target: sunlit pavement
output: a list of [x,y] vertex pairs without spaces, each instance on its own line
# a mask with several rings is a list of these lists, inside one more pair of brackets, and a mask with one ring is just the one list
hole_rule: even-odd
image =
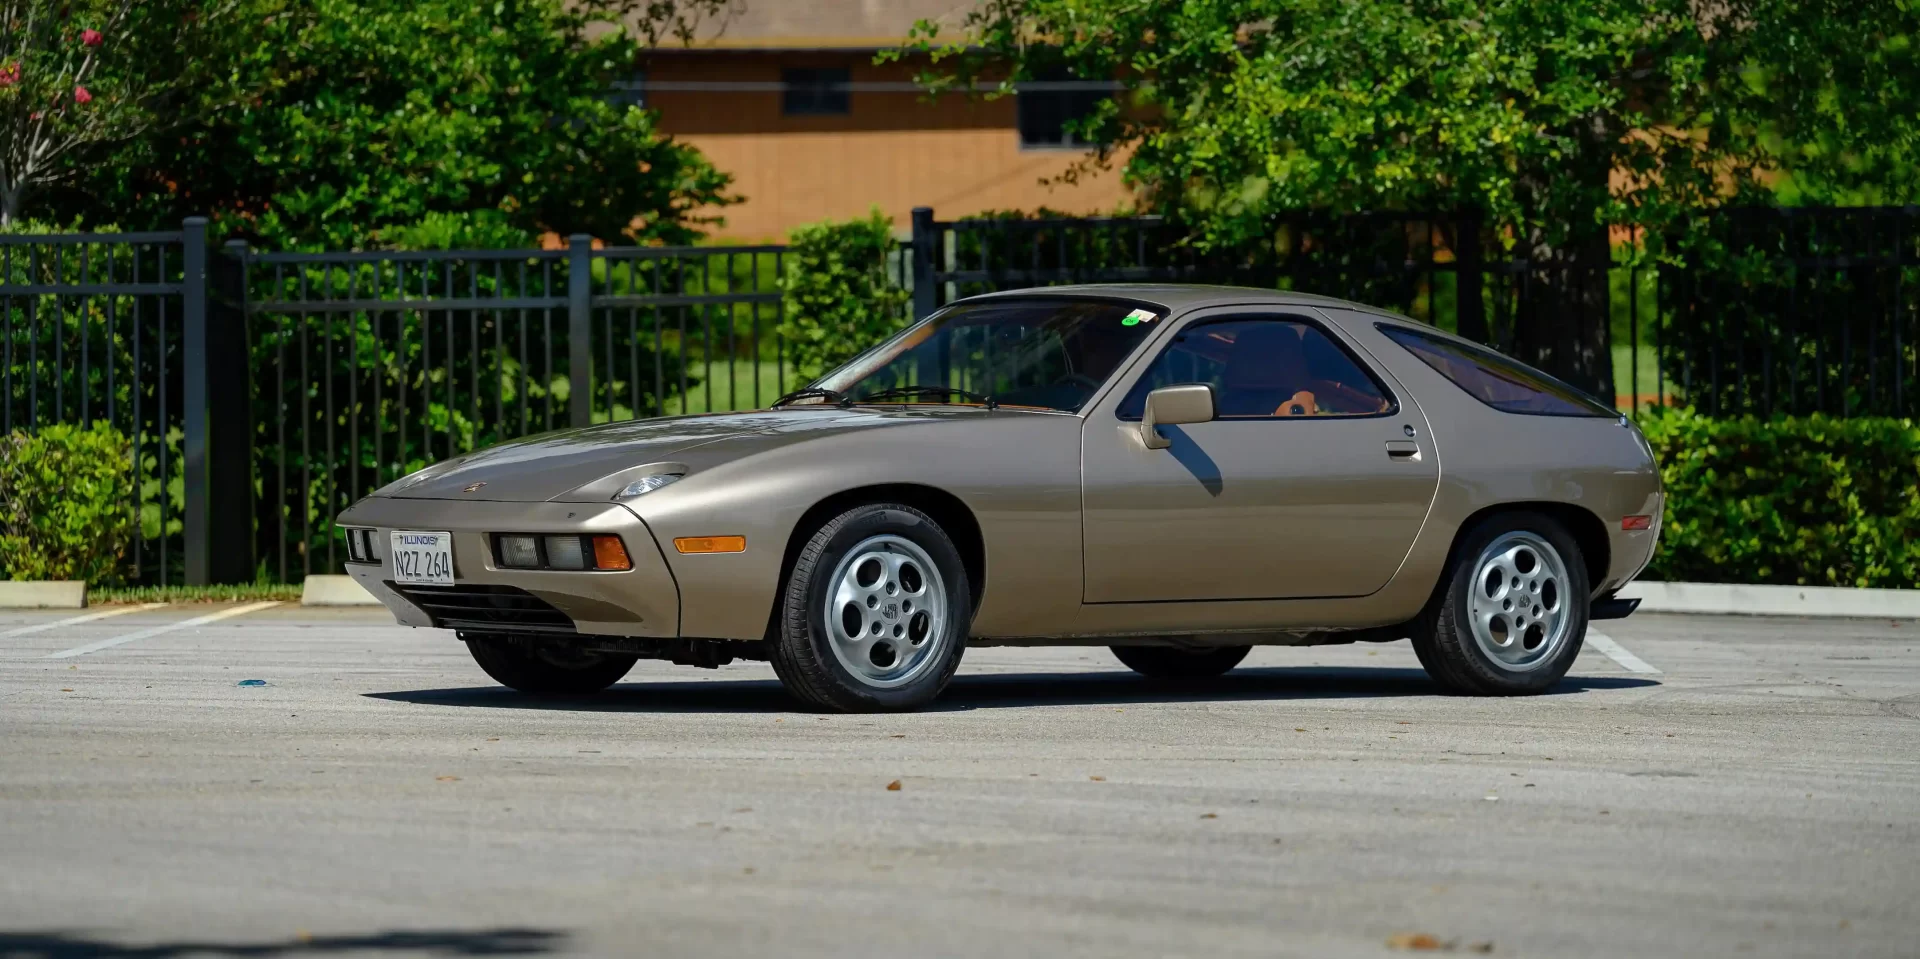
[[1601,626],[1642,673],[1590,646],[1556,694],[1512,701],[1437,696],[1406,645],[1261,650],[1223,681],[1173,689],[1137,681],[1102,650],[975,650],[938,709],[907,716],[822,716],[794,711],[762,663],[707,671],[646,662],[607,695],[563,703],[534,701],[492,685],[447,633],[396,627],[382,613],[271,607],[181,626],[237,607],[163,607],[25,632],[75,613],[0,613],[0,956],[441,955],[1384,955],[1393,941],[1522,956],[1913,955],[1920,890],[1920,623],[1642,616]]

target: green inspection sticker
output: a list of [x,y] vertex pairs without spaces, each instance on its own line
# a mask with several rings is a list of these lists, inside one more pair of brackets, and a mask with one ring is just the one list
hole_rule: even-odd
[[1158,317],[1152,312],[1145,309],[1136,309],[1121,320],[1121,325],[1130,327],[1145,322],[1154,322]]

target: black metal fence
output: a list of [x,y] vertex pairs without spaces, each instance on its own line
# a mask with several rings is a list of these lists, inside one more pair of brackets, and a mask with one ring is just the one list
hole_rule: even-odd
[[[132,438],[134,485],[127,504],[141,522],[132,568],[139,583],[287,580],[337,569],[344,552],[331,518],[357,498],[422,465],[534,432],[636,417],[756,408],[802,383],[776,330],[785,317],[777,280],[789,256],[784,246],[596,249],[582,236],[555,250],[261,254],[237,242],[209,251],[204,220],[190,219],[180,232],[0,237],[0,341],[5,359],[0,429],[106,420]],[[1915,298],[1920,282],[1920,210],[1911,209],[1716,211],[1679,238],[1619,235],[1602,261],[1531,262],[1500,253],[1503,244],[1471,218],[1398,214],[1276,220],[1269,242],[1225,256],[1199,253],[1177,225],[1155,218],[942,221],[916,209],[910,238],[885,265],[912,293],[916,317],[972,292],[1066,282],[1121,281],[1221,282],[1323,293],[1391,308],[1533,360],[1582,366],[1625,407],[1684,401],[1711,413],[1920,414]]]
[[573,237],[565,250],[325,254],[255,253],[236,245],[228,250],[246,271],[256,424],[252,467],[263,490],[255,509],[256,551],[266,574],[283,581],[336,568],[344,553],[331,518],[358,498],[423,465],[531,433],[635,417],[760,407],[796,384],[775,329],[782,316],[776,279],[784,263],[782,246],[593,249],[587,237]]
[[186,282],[205,257],[205,220],[189,220],[183,231],[76,235],[0,235],[0,377],[0,430],[34,430],[57,423],[83,425],[104,420],[130,438],[132,487],[126,505],[138,529],[130,562],[138,577],[154,580],[176,579],[185,574],[186,347],[204,336],[204,286]]
[[1312,292],[1387,307],[1512,353],[1610,397],[1623,409],[1683,401],[1711,414],[1770,413],[1915,416],[1920,413],[1915,281],[1920,279],[1920,208],[1906,208],[1721,210],[1664,237],[1618,230],[1604,253],[1538,262],[1507,254],[1502,239],[1474,217],[1442,214],[1294,215],[1273,220],[1267,240],[1222,253],[1202,253],[1180,225],[1157,217],[938,221],[927,208],[914,211],[915,312],[924,314],[955,298],[991,290],[1073,282],[1209,282]]

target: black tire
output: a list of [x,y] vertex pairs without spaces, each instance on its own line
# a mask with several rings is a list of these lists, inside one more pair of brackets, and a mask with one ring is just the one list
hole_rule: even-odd
[[[770,662],[787,690],[808,707],[829,711],[872,712],[913,710],[933,701],[947,685],[960,664],[973,612],[967,572],[959,553],[941,527],[927,514],[902,504],[880,503],[857,506],[831,519],[811,534],[797,555],[783,589],[776,632],[770,650]],[[947,612],[939,646],[925,654],[929,658],[896,686],[877,687],[848,669],[834,652],[823,616],[836,570],[853,549],[874,536],[895,535],[921,548],[937,567]],[[923,642],[935,641],[931,632]]]
[[1109,647],[1114,655],[1126,666],[1145,677],[1169,680],[1193,680],[1217,677],[1236,667],[1250,652],[1251,646],[1227,646],[1199,649],[1171,646],[1123,646]]
[[[1411,631],[1415,653],[1430,677],[1448,693],[1462,695],[1503,696],[1539,694],[1562,681],[1580,651],[1588,623],[1590,588],[1585,559],[1570,534],[1554,519],[1535,512],[1500,513],[1483,520],[1463,538],[1434,597]],[[1467,610],[1473,598],[1471,591],[1483,585],[1476,581],[1480,557],[1490,545],[1515,533],[1532,534],[1555,551],[1566,571],[1566,585],[1554,590],[1557,606],[1567,618],[1567,630],[1560,645],[1523,669],[1505,665],[1487,652],[1476,638]]]
[[460,634],[476,662],[494,680],[518,691],[538,695],[580,695],[600,692],[623,678],[638,660],[636,656],[580,651],[558,642],[542,642],[515,637]]

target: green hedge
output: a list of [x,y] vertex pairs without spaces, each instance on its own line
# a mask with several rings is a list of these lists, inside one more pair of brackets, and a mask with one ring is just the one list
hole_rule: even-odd
[[103,423],[88,429],[60,423],[31,434],[17,431],[0,439],[0,577],[17,580],[52,580],[83,579],[94,585],[116,586],[123,576],[123,560],[134,534],[131,446],[125,436]]
[[1646,574],[1647,579],[1764,584],[1920,588],[1920,427],[1909,420],[1882,418],[1711,419],[1686,410],[1657,410],[1638,417],[1659,461],[1668,499],[1660,550]]
[[778,279],[785,311],[777,332],[784,338],[787,355],[804,380],[841,363],[906,325],[908,293],[889,277],[888,258],[893,248],[890,219],[876,209],[865,219],[818,223],[799,227],[790,234],[784,274]]

